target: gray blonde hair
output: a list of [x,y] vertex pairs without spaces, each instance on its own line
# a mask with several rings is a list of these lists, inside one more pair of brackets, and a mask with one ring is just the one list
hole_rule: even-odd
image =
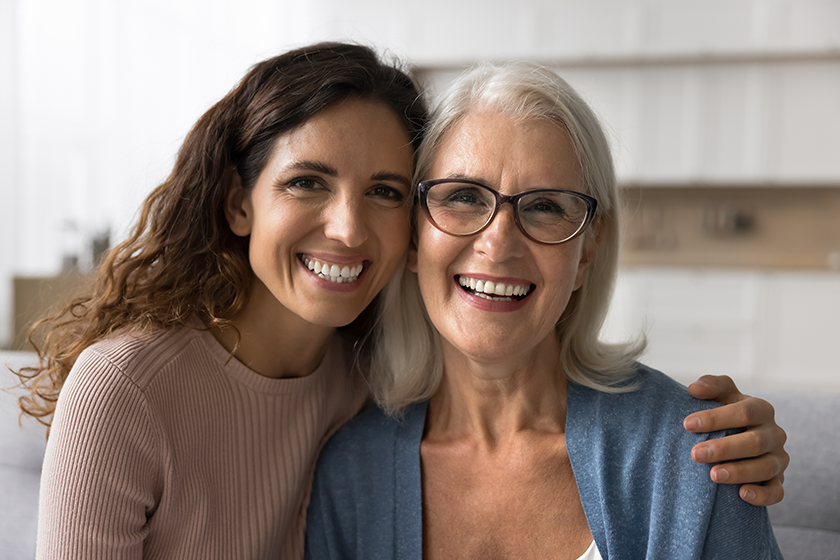
[[[635,362],[645,345],[644,336],[625,344],[607,344],[598,338],[607,313],[616,277],[619,245],[619,197],[609,144],[598,118],[578,93],[553,71],[531,63],[513,63],[502,65],[483,63],[462,75],[450,88],[438,104],[418,153],[416,180],[426,179],[433,160],[445,136],[470,114],[482,110],[494,110],[517,120],[548,120],[560,126],[569,134],[581,166],[587,192],[598,200],[596,220],[601,224],[599,244],[583,284],[572,296],[556,327],[561,344],[560,368],[571,381],[605,392],[622,392],[634,388],[628,381],[634,370]],[[437,389],[443,374],[442,354],[438,334],[424,307],[416,274],[404,268],[388,285],[381,296],[381,313],[377,328],[370,382],[375,399],[387,411],[395,415],[408,404],[430,398]],[[598,228],[590,227],[586,235],[594,237]]]

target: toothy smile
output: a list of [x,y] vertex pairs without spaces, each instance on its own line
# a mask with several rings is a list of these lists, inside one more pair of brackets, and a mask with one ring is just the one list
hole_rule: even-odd
[[457,278],[460,285],[467,291],[480,297],[494,301],[508,301],[519,300],[527,296],[531,290],[533,285],[529,284],[516,285],[477,279],[459,275]]
[[365,264],[361,263],[352,266],[333,264],[309,258],[308,256],[302,254],[298,257],[308,268],[308,269],[321,278],[336,283],[348,283],[356,281],[363,270]]

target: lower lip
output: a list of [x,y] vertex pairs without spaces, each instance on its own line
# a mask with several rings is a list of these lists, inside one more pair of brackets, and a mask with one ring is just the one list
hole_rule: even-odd
[[470,305],[476,308],[484,311],[499,312],[510,312],[518,310],[526,305],[528,297],[518,300],[511,300],[497,301],[486,299],[464,290],[458,282],[457,278],[452,279],[458,294]]
[[319,288],[335,292],[346,293],[354,291],[359,287],[364,276],[366,275],[368,263],[366,263],[360,275],[355,281],[347,283],[340,283],[327,280],[314,273],[299,259],[297,260],[309,279],[315,283]]

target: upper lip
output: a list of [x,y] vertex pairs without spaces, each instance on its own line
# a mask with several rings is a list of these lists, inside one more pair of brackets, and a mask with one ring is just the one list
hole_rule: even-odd
[[477,280],[490,281],[498,283],[512,284],[517,285],[529,285],[534,284],[529,280],[520,278],[497,276],[479,273],[472,273],[467,272],[463,273],[459,273],[455,276],[473,278]]
[[493,277],[485,275],[476,275],[460,274],[456,276],[458,284],[463,287],[479,293],[509,297],[509,296],[524,297],[530,294],[535,286],[532,283],[526,280],[497,277]]
[[319,252],[300,252],[299,255],[307,258],[338,265],[352,265],[365,263],[369,263],[370,261],[367,255],[358,254],[352,255],[343,255]]

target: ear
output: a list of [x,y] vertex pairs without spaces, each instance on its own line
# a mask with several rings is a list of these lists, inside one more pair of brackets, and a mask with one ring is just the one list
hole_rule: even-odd
[[412,239],[409,246],[407,254],[406,267],[413,272],[416,273],[418,272],[418,252],[416,243],[416,239]]
[[585,281],[587,272],[589,267],[594,260],[600,242],[603,229],[603,223],[599,218],[592,226],[595,230],[594,236],[589,236],[584,233],[584,241],[582,249],[576,277],[574,290],[579,289]]
[[228,190],[226,197],[225,210],[225,215],[231,230],[235,235],[242,237],[250,235],[253,215],[253,208],[250,193],[245,191],[243,187],[239,176],[235,169],[230,172],[230,178]]

